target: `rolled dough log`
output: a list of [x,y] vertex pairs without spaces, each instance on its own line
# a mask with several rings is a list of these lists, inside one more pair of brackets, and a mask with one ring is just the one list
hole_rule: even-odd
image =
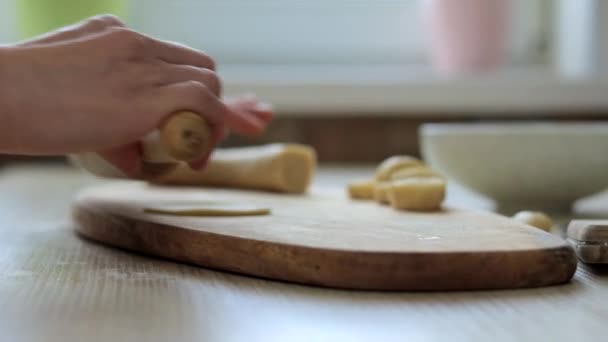
[[265,190],[292,193],[304,193],[308,188],[316,170],[316,155],[314,149],[308,146],[296,144],[271,144],[261,146],[225,149],[216,151],[206,169],[202,171],[194,171],[185,164],[181,164],[168,172],[150,178],[149,182],[161,184],[194,185],[203,185]]
[[[316,168],[316,153],[312,147],[298,144],[270,144],[259,146],[237,148],[219,149],[214,152],[205,170],[201,171],[194,171],[187,164],[183,163],[168,166],[161,164],[147,164],[144,173],[150,182],[160,184],[165,184],[230,187],[291,193],[302,193],[307,190],[313,178]],[[105,177],[123,178],[126,176],[93,152],[70,157],[78,165],[97,175]]]

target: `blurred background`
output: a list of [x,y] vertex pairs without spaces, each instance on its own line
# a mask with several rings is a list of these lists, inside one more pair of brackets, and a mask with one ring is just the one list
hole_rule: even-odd
[[544,120],[603,120],[608,109],[608,24],[601,18],[608,18],[608,2],[598,0],[218,0],[0,0],[0,43],[16,42],[99,13],[112,13],[122,17],[133,28],[154,36],[184,43],[207,52],[217,60],[227,95],[252,92],[275,105],[278,116],[266,136],[251,140],[233,137],[226,142],[227,146],[282,141],[308,143],[316,148],[322,161],[363,163],[376,162],[391,154],[419,154],[418,127],[425,122],[458,122]]

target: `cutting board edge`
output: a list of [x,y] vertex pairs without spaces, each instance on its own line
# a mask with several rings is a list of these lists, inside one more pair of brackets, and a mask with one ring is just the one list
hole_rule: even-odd
[[[195,230],[190,228],[171,226],[158,223],[141,221],[126,217],[122,217],[82,206],[75,206],[73,212],[77,232],[88,239],[149,255],[153,255],[210,268],[269,279],[294,282],[303,284],[335,288],[365,290],[402,290],[415,291],[470,290],[539,287],[566,283],[571,279],[577,269],[577,259],[574,250],[566,243],[559,246],[543,250],[523,250],[506,253],[502,251],[429,253],[417,252],[400,253],[396,252],[352,251],[341,249],[331,249],[256,240]],[[535,264],[543,264],[544,259],[554,259],[553,265],[548,265],[549,270],[543,269],[521,269],[518,274],[528,272],[530,275],[525,282],[497,277],[488,277],[484,284],[470,284],[462,277],[455,279],[444,274],[443,278],[431,277],[412,279],[406,275],[402,275],[372,279],[365,276],[378,270],[377,266],[388,267],[415,259],[426,267],[443,264],[449,260],[453,263],[459,260],[479,258],[480,253],[487,258],[477,266],[492,268],[492,262],[505,262],[505,257],[511,258],[510,262],[526,265]],[[262,256],[268,257],[269,251],[289,254],[289,258],[272,258],[272,263],[277,267],[282,267],[289,273],[289,265],[277,264],[277,260],[292,260],[310,263],[307,268],[297,267],[294,274],[283,275],[264,266],[269,260],[259,260],[245,267],[238,266],[236,262],[223,264],[209,256],[201,258],[182,256],[179,251],[169,248],[165,245],[153,245],[161,240],[178,240],[177,234],[186,235],[185,241],[195,241],[204,237],[207,241],[206,249],[212,246],[220,239],[225,246],[219,248],[219,253],[224,253],[235,245],[245,250],[244,256],[251,258],[260,257],[256,252],[263,251]],[[340,274],[342,270],[331,272],[323,271],[318,265],[323,262],[327,263],[329,257],[338,265],[349,265],[345,260],[350,259],[351,267],[354,259],[359,265],[367,265],[368,270],[348,279],[335,279],[332,274]],[[96,225],[94,218],[86,219],[91,215],[102,215],[113,222],[113,225]],[[162,232],[149,242],[141,238],[142,234],[137,234],[138,230]],[[533,275],[548,272],[553,277],[537,280]],[[130,237],[126,243],[120,243],[111,236]],[[299,259],[296,255],[309,255]],[[388,260],[393,262],[378,262],[378,260]],[[108,229],[113,231],[107,237]],[[475,275],[483,274],[476,270]],[[374,260],[377,264],[369,265]],[[167,229],[172,230],[168,235]]]

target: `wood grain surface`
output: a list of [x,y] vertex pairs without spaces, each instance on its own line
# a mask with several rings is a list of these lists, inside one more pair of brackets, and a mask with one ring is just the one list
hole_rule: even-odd
[[[608,268],[580,265],[573,280],[565,285],[531,289],[487,291],[412,293],[333,290],[319,287],[303,286],[236,275],[145,256],[108,247],[80,238],[75,234],[69,216],[70,204],[76,191],[100,181],[67,167],[40,167],[34,166],[0,168],[0,341],[187,341],[442,341],[504,342],[509,341],[600,341],[605,339],[605,321],[608,316]],[[317,180],[319,184],[342,187],[347,180],[371,173],[369,168],[323,167]],[[487,208],[488,202],[451,186],[447,203]],[[585,218],[589,212],[607,217],[608,193],[579,205],[579,215]]]
[[[559,284],[568,281],[575,272],[577,260],[572,248],[560,238],[501,216],[477,211],[449,209],[432,212],[411,212],[399,211],[370,202],[348,200],[343,190],[338,193],[319,187],[306,196],[289,196],[258,192],[219,190],[204,188],[167,187],[151,186],[137,181],[119,181],[83,191],[74,203],[74,217],[77,223],[76,229],[85,236],[107,244],[213,268],[274,279],[339,288],[389,290],[451,290],[530,287]],[[242,217],[185,217],[145,213],[143,209],[178,203],[246,203],[271,208],[272,215]]]

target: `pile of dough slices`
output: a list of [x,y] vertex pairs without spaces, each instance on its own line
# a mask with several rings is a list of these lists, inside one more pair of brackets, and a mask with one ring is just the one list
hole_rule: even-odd
[[430,168],[418,159],[408,156],[393,156],[386,159],[377,167],[374,179],[353,182],[348,185],[349,196],[354,199],[367,200],[374,200],[381,204],[390,204],[393,208],[401,210],[430,211],[441,209],[446,194],[446,182],[443,176]]

